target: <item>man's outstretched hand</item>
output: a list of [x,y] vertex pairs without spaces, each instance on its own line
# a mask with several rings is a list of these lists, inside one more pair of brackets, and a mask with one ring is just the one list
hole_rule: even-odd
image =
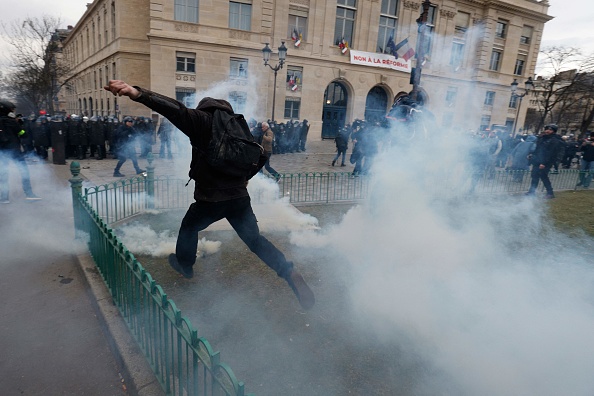
[[133,99],[137,99],[140,95],[140,91],[121,80],[110,80],[108,85],[104,86],[104,89],[111,92],[113,95],[122,96],[127,96]]

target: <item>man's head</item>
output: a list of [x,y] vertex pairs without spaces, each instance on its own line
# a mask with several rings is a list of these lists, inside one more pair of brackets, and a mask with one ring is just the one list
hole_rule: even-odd
[[126,126],[132,126],[134,122],[133,118],[131,117],[125,117],[124,120],[123,120]]
[[545,134],[554,134],[556,133],[558,129],[557,125],[553,124],[549,124],[545,126],[544,129]]
[[233,113],[233,109],[231,105],[228,101],[221,99],[217,99],[210,97],[204,97],[198,104],[196,108],[203,111],[208,111],[213,112],[217,109],[223,110],[229,113]]
[[262,130],[265,131],[269,129],[269,125],[268,122],[262,122]]

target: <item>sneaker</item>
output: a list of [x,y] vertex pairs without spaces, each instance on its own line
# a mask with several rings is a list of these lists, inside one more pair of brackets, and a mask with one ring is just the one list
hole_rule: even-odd
[[125,175],[120,173],[119,170],[118,172],[114,172],[113,175],[115,177],[125,177]]
[[26,200],[33,201],[41,200],[41,198],[33,194],[30,194],[26,196]]
[[289,285],[295,294],[301,306],[304,310],[308,310],[312,308],[315,303],[315,299],[314,295],[312,291],[307,284],[300,273],[295,270],[293,270],[287,279]]
[[0,204],[8,204],[10,203],[9,199],[2,199],[1,201],[0,199]]
[[168,256],[168,261],[171,267],[177,272],[186,278],[189,279],[193,277],[193,268],[191,267],[182,267],[179,263],[175,254],[173,253]]
[[136,172],[136,174],[141,174],[147,171],[142,169],[137,169]]
[[554,194],[546,194],[545,199],[553,199],[555,198]]

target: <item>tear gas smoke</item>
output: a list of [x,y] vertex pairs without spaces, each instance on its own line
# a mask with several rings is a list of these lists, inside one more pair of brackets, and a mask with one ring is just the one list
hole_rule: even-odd
[[[424,379],[418,394],[438,394],[454,386],[456,394],[475,395],[530,394],[551,395],[565,394],[584,395],[594,392],[594,346],[590,335],[594,330],[594,289],[593,248],[577,250],[576,246],[594,246],[592,238],[572,239],[554,230],[548,222],[545,207],[538,201],[521,197],[498,196],[481,198],[467,194],[464,171],[455,176],[456,169],[466,169],[465,159],[468,146],[462,136],[449,136],[422,144],[388,148],[379,155],[373,168],[373,187],[368,202],[347,212],[341,224],[324,232],[302,233],[292,241],[302,246],[321,245],[343,257],[336,269],[351,273],[350,296],[362,329],[370,330],[386,343],[396,344],[426,361],[429,366],[446,376],[438,380]],[[440,190],[444,174],[453,175],[458,188],[449,191]]]

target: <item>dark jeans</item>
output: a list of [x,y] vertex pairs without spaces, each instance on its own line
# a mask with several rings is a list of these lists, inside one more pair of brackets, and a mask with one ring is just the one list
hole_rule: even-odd
[[114,173],[115,173],[119,172],[122,166],[126,161],[127,159],[131,160],[136,171],[138,173],[141,169],[138,164],[136,154],[133,150],[123,149],[118,153],[118,163],[116,164],[116,168],[114,169]]
[[342,160],[341,164],[345,164],[346,153],[347,149],[342,150],[338,149],[338,151],[336,155],[333,160],[333,164],[334,163],[338,160],[340,156],[342,156]]
[[278,172],[270,165],[270,156],[269,156],[264,165],[264,169],[272,175],[272,176],[277,177],[279,176]]
[[256,219],[251,206],[251,200],[249,196],[226,201],[216,202],[197,201],[191,204],[182,221],[176,245],[176,256],[180,264],[184,267],[190,267],[195,263],[196,259],[199,232],[205,229],[211,224],[221,219],[226,218],[238,235],[248,247],[255,254],[267,265],[277,273],[279,277],[286,279],[292,271],[293,263],[286,260],[284,254],[273,244],[260,234]]
[[539,181],[542,181],[545,188],[547,192],[547,194],[552,195],[553,191],[551,183],[548,176],[551,168],[552,167],[548,166],[543,169],[539,169],[539,165],[533,165],[531,173],[531,185],[528,193],[534,193],[538,187]]

